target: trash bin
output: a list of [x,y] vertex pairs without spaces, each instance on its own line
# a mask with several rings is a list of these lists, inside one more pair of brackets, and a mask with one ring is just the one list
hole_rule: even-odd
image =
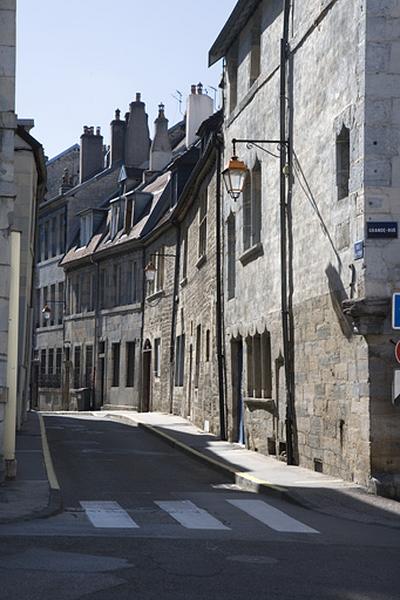
[[81,388],[75,390],[77,405],[77,410],[80,411],[89,411],[90,409],[90,388]]

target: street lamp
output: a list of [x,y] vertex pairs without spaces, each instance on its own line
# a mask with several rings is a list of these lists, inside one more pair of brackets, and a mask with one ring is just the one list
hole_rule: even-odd
[[157,269],[152,260],[150,260],[150,261],[146,266],[144,269],[146,280],[147,281],[152,283],[155,279]]
[[288,145],[288,142],[284,140],[264,140],[236,139],[232,139],[233,155],[227,166],[222,173],[226,189],[228,193],[235,202],[243,191],[243,190],[248,168],[244,162],[238,159],[236,151],[236,144],[241,143],[246,143],[249,148],[253,146],[278,159],[280,157],[265,148],[260,144],[275,144],[280,147]]

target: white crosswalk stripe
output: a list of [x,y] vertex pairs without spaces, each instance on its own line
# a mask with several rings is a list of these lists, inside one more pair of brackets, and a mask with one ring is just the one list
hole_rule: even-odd
[[225,526],[224,524],[203,509],[198,508],[195,504],[187,500],[181,501],[157,501],[155,502],[161,509],[165,511],[185,528],[194,529],[230,530],[230,528]]
[[318,531],[293,518],[276,508],[269,505],[265,502],[260,500],[244,500],[226,500],[232,505],[245,512],[269,527],[279,532],[298,533],[308,533],[315,534],[319,533]]
[[111,501],[81,501],[80,504],[84,509],[87,516],[91,523],[97,528],[114,528],[118,529],[127,528],[131,529],[139,527],[128,514],[117,502]]

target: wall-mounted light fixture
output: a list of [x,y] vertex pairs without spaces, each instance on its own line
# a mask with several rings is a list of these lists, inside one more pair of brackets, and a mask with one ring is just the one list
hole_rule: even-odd
[[244,162],[238,159],[236,148],[236,144],[241,143],[245,143],[250,148],[254,146],[274,157],[279,159],[279,156],[268,150],[263,148],[261,144],[274,144],[279,146],[283,145],[287,145],[288,141],[270,140],[235,139],[232,139],[233,155],[224,171],[222,171],[222,174],[226,189],[228,193],[235,202],[243,191],[243,190],[248,168]]

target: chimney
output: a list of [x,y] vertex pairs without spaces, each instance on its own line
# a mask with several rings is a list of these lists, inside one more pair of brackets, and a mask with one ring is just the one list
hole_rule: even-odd
[[115,164],[124,160],[124,156],[125,136],[126,125],[125,121],[120,119],[120,110],[116,108],[115,115],[115,119],[110,123],[111,131],[111,167]]
[[84,182],[103,170],[104,166],[103,137],[100,131],[100,127],[96,127],[96,135],[94,132],[94,127],[84,126],[82,136],[81,134],[80,163],[80,183]]
[[155,121],[155,136],[151,146],[150,155],[150,171],[162,171],[164,168],[170,161],[172,157],[172,151],[168,133],[168,119],[166,119],[164,112],[164,106],[161,102],[159,106],[159,113],[157,118]]
[[59,193],[62,194],[66,193],[69,190],[73,187],[73,177],[69,175],[69,171],[68,168],[64,168],[61,184],[59,189]]
[[203,94],[203,87],[201,83],[197,85],[191,85],[191,92],[187,100],[186,127],[186,145],[188,149],[196,140],[197,137],[196,133],[200,127],[201,123],[213,114],[213,101],[207,94]]
[[137,92],[135,101],[130,104],[130,109],[125,138],[125,164],[129,167],[148,168],[149,162],[150,141],[148,123],[148,117],[145,111],[145,105],[141,100],[141,94]]

